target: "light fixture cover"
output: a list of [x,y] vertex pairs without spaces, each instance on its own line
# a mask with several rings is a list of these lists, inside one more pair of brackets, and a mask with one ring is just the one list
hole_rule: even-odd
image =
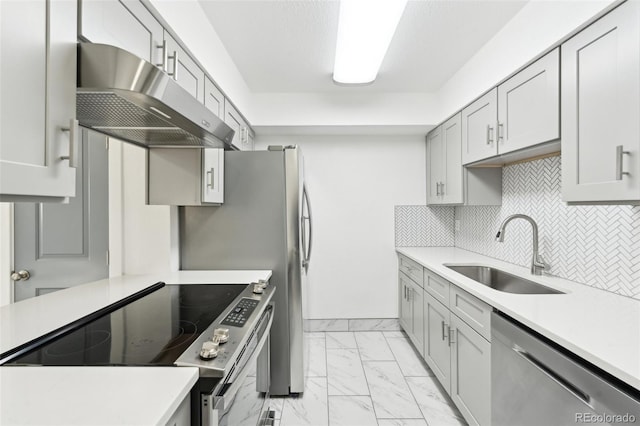
[[333,80],[341,84],[366,84],[374,81],[407,3],[407,0],[341,0]]

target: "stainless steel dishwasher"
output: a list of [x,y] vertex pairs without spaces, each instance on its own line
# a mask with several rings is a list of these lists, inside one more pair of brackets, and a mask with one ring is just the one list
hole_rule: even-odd
[[623,424],[640,425],[640,392],[621,383],[594,367],[502,314],[494,312],[492,316],[492,426],[524,426],[588,424],[592,425]]

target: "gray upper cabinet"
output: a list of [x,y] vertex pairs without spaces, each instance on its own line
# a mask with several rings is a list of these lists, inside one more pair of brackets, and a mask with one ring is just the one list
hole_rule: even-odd
[[605,202],[610,203],[640,203],[640,3],[636,1],[627,1],[567,41],[562,46],[561,84],[562,88],[561,110],[562,114],[562,192],[564,201],[579,203]]
[[460,204],[464,203],[463,188],[463,169],[461,159],[461,115],[457,114],[430,133],[427,138],[427,172],[428,204]]
[[38,1],[0,1],[0,38],[2,45],[0,52],[0,111],[0,201],[28,201],[28,196],[33,201],[60,201],[67,197],[75,195],[76,183],[76,165],[78,161],[79,135],[75,115],[77,19],[77,2]]
[[218,117],[224,120],[225,115],[224,112],[225,103],[225,99],[222,93],[218,88],[213,82],[212,80],[205,76],[204,93],[204,103],[206,107],[210,110]]
[[445,167],[445,154],[442,135],[442,126],[438,126],[427,135],[427,146],[426,150],[427,154],[427,205],[442,204],[442,198],[440,188],[443,177],[443,171]]
[[251,150],[250,145],[249,134],[251,131],[248,124],[232,104],[225,98],[225,116],[224,120],[226,124],[230,126],[235,132],[232,143],[234,146],[240,150]]
[[81,36],[94,43],[110,44],[128,51],[166,70],[163,52],[164,30],[162,26],[144,6],[139,0],[81,0],[81,18],[78,25]]
[[247,146],[247,150],[251,150],[251,151],[255,150],[255,134],[253,130],[249,127],[248,126],[248,130],[247,139],[248,137]]
[[220,149],[190,149],[155,148],[148,151],[147,164],[148,187],[147,198],[147,204],[193,206],[222,204],[224,200],[224,151]]
[[522,159],[528,156],[550,153],[558,150],[557,145],[540,147],[536,150],[521,151],[535,146],[558,139],[560,135],[559,116],[560,103],[559,74],[560,49],[556,48],[481,97],[462,110],[462,163],[467,165],[518,151],[519,152],[495,161],[500,165],[509,159]]
[[462,113],[458,113],[427,135],[427,205],[453,205],[457,204],[472,205],[501,205],[501,168],[478,168],[468,169],[463,167],[461,151],[462,143]]
[[165,29],[164,39],[166,43],[167,54],[167,73],[172,76],[177,83],[191,94],[194,98],[203,103],[205,102],[204,96],[205,92],[205,75],[202,69],[198,65],[186,52],[170,34]]
[[498,87],[498,103],[497,154],[507,153],[560,138],[559,117],[560,100],[559,75],[560,48],[556,48],[500,85]]
[[497,89],[493,89],[462,110],[462,164],[468,164],[496,155],[497,93]]

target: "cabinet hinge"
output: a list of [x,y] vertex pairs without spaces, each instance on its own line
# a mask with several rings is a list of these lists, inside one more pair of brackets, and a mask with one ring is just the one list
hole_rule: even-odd
[[109,265],[110,263],[110,253],[108,249],[106,252],[106,265]]

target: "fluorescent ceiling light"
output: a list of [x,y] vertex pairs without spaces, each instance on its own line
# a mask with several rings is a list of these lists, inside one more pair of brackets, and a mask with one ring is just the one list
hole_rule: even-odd
[[406,5],[407,0],[341,0],[336,51],[333,78],[335,82],[343,84],[366,84],[374,81]]

